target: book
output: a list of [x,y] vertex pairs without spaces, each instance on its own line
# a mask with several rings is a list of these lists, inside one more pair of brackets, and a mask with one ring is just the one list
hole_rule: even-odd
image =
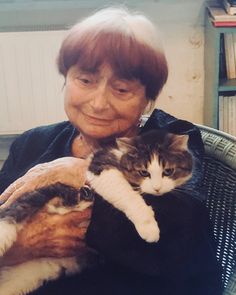
[[230,96],[228,100],[228,124],[229,126],[228,133],[233,135],[234,133],[234,123],[235,119],[234,116],[234,109],[233,105],[235,98],[235,96]]
[[228,97],[226,96],[224,96],[223,103],[223,131],[227,133],[228,133],[228,128],[229,130],[228,125]]
[[223,131],[230,134],[234,136],[236,136],[236,95],[230,96],[219,95],[219,108],[218,112],[219,118],[219,130]]
[[223,7],[218,4],[207,5],[208,14],[209,14],[211,20],[215,22],[236,22],[236,15],[231,15],[227,14],[227,13],[223,8]]
[[236,138],[236,95],[234,98],[232,108],[233,106],[233,120],[232,118],[233,124],[233,131],[232,136],[233,134]]
[[224,131],[224,126],[223,122],[224,124],[223,117],[224,114],[223,109],[223,103],[224,97],[225,96],[221,95],[219,97],[218,114],[219,121],[218,119],[219,125],[219,127],[218,125],[220,131]]
[[215,21],[232,22],[230,21],[235,22],[236,20],[236,15],[230,15],[225,11],[223,7],[217,4],[213,5],[207,5],[208,12],[210,16],[210,18],[214,20]]
[[234,55],[233,59],[235,66],[235,72],[236,70],[236,34],[234,33],[232,33],[232,41],[233,45]]
[[224,40],[225,52],[226,68],[227,78],[230,79],[235,79],[236,77],[236,72],[235,55],[234,46],[233,33],[227,33],[225,34],[224,35]]
[[229,15],[235,15],[236,13],[236,6],[232,6],[229,2],[228,0],[223,0],[223,4],[226,11]]
[[225,34],[220,34],[220,45],[219,62],[219,78],[221,79],[225,79],[227,76],[226,62],[225,53],[224,35]]
[[212,24],[216,27],[236,27],[236,21],[216,21],[212,20]]

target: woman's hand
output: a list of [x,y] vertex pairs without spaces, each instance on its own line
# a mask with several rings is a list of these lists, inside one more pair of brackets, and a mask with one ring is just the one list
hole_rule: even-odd
[[90,222],[92,206],[91,206],[81,211],[76,211],[63,215],[53,214],[49,214],[45,211],[37,212],[18,234],[17,241],[0,260],[0,266],[8,266],[21,263],[35,258],[50,257],[54,257],[58,258],[85,255],[89,250],[85,243],[85,235]]
[[0,207],[2,208],[6,207],[12,203],[16,199],[25,193],[36,189],[42,187],[59,182],[73,187],[77,189],[84,185],[85,181],[85,173],[87,169],[89,164],[88,160],[80,159],[72,157],[63,157],[50,162],[39,164],[32,168],[24,175],[11,184],[2,194],[0,197],[0,202],[4,204]]

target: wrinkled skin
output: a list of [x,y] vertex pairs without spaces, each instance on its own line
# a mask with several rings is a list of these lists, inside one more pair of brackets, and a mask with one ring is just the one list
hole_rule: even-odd
[[23,194],[27,192],[32,191],[40,187],[42,187],[59,182],[69,185],[75,188],[79,188],[84,185],[85,179],[85,172],[88,166],[88,162],[85,160],[72,157],[65,157],[50,162],[37,165],[30,169],[26,174],[19,178],[13,183],[4,191],[0,197],[0,201],[5,203],[1,206],[2,208],[6,207]]

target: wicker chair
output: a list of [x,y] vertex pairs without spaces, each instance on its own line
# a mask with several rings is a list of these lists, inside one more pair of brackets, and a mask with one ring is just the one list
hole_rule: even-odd
[[206,206],[208,207],[211,220],[213,224],[214,233],[217,243],[217,259],[221,262],[223,269],[223,274],[222,278],[224,285],[226,288],[224,294],[236,294],[236,138],[220,131],[204,126],[199,126],[202,136],[205,148],[204,167],[204,185],[207,196]]

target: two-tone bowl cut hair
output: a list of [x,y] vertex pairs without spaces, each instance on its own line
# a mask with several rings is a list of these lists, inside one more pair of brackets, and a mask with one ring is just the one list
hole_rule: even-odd
[[99,11],[78,23],[70,29],[67,36],[61,46],[58,58],[58,68],[60,73],[66,76],[70,67],[76,65],[81,69],[88,71],[95,71],[103,64],[109,64],[117,76],[124,79],[137,79],[145,86],[147,99],[154,101],[168,78],[168,68],[165,56],[158,33],[152,23],[143,15],[134,13],[132,14],[123,8],[108,8]]

